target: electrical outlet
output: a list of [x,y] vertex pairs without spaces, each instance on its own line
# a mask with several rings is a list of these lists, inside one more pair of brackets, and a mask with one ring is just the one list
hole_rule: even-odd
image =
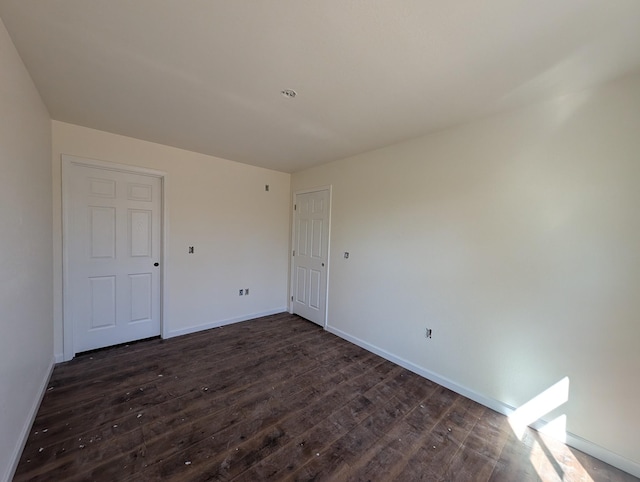
[[425,338],[431,339],[432,337],[432,329],[428,328],[426,328],[425,333]]
[[239,289],[239,296],[243,296],[244,292],[244,291],[243,289]]
[[249,295],[249,288],[246,288],[244,291],[245,296],[246,295]]

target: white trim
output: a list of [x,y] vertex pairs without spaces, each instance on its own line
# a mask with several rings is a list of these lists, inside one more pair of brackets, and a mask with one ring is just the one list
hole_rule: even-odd
[[[69,223],[67,208],[69,204],[69,195],[67,187],[72,166],[75,165],[154,177],[160,179],[161,201],[161,241],[160,264],[160,324],[161,336],[165,337],[167,333],[166,306],[167,279],[168,279],[165,260],[167,251],[167,189],[167,173],[163,171],[128,165],[62,154],[61,158],[62,172],[61,180],[62,200],[62,266],[63,288],[63,348],[62,361],[69,361],[75,356],[74,343],[74,331],[69,317],[65,312],[70,303],[69,296],[69,281],[68,276],[69,272],[67,246]],[[55,361],[58,361],[58,354]]]
[[64,354],[62,353],[56,353],[58,354],[54,354],[54,361],[56,364],[64,362]]
[[293,303],[292,299],[294,295],[294,262],[292,252],[295,245],[296,197],[298,195],[323,191],[328,191],[329,197],[328,228],[327,241],[326,281],[325,311],[325,315],[322,326],[327,330],[328,322],[329,294],[329,286],[331,246],[332,207],[333,203],[332,196],[332,185],[327,185],[314,188],[304,189],[292,192],[292,199],[291,210],[292,214],[291,221],[291,243],[289,253],[290,266],[289,287],[290,292],[287,300],[288,312],[293,315]]
[[68,246],[67,240],[69,237],[69,216],[67,212],[70,201],[67,193],[70,180],[69,177],[70,161],[65,161],[65,155],[61,155],[61,190],[62,204],[61,208],[62,216],[62,311],[63,333],[63,361],[67,361],[73,358],[74,354],[73,331],[71,324],[67,316],[65,316],[65,311],[70,304],[69,293],[70,288],[68,278],[69,266],[67,250]]
[[171,338],[189,334],[210,329],[245,321],[251,320],[253,319],[287,312],[286,307],[280,307],[275,309],[241,316],[222,320],[214,321],[177,330],[170,331],[162,338]]
[[392,354],[383,349],[362,340],[332,326],[328,325],[326,329],[333,334],[365,349],[417,374],[481,404],[498,412],[507,415],[509,415],[516,409],[496,400],[483,396],[472,390],[462,386],[449,379],[421,367],[405,359]]
[[18,439],[18,443],[14,446],[14,451],[10,460],[12,461],[3,477],[3,481],[8,482],[13,479],[30,432],[45,394],[54,369],[55,361],[56,360],[52,359],[46,372],[46,374],[41,383],[38,397],[34,398],[32,405],[28,413],[28,416]]
[[[509,416],[515,411],[515,407],[482,395],[447,378],[441,376],[392,353],[349,334],[328,324],[326,330],[360,347],[432,381],[493,410],[504,415]],[[637,477],[640,477],[640,464],[630,460],[569,432],[566,432],[566,444]],[[539,430],[548,422],[542,419],[530,426],[534,429]]]
[[640,477],[640,464],[632,461],[578,436],[568,432],[566,434],[566,444],[609,464],[636,477]]
[[166,177],[167,173],[163,171],[141,167],[117,163],[105,161],[62,154],[61,157],[63,163],[73,164],[95,168],[134,174],[141,174],[159,178]]
[[169,321],[166,315],[168,312],[169,300],[167,295],[169,291],[169,274],[168,263],[165,262],[167,258],[167,253],[169,253],[169,236],[168,199],[167,193],[169,180],[168,176],[165,172],[160,178],[162,194],[161,199],[161,218],[162,222],[161,231],[161,274],[160,281],[161,285],[160,296],[161,328],[161,338],[167,338],[169,331]]

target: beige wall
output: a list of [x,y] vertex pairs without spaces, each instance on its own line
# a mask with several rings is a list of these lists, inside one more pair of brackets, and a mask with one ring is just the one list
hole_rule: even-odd
[[52,299],[51,198],[51,128],[48,114],[3,24],[0,20],[0,322],[3,331],[0,337],[0,480],[9,480],[28,431],[53,363]]
[[[167,172],[166,200],[167,204],[167,241],[165,259],[166,286],[164,332],[171,336],[206,328],[234,320],[246,319],[263,314],[285,310],[286,306],[289,227],[290,175],[126,137],[59,122],[53,121],[53,160],[55,352],[59,360],[63,351],[62,336],[61,154],[65,154],[159,170]],[[250,296],[238,297],[239,288],[250,288]],[[188,246],[195,246],[195,254],[187,254]],[[270,185],[269,193],[265,191],[266,183]]]
[[[640,77],[636,74],[597,90],[569,96],[293,174],[292,191],[331,184],[333,191],[328,321],[331,330],[380,350],[415,367],[447,379],[483,398],[516,408],[565,377],[570,377],[569,401],[546,416],[547,420],[566,414],[568,431],[640,466],[640,418],[638,414],[640,354],[640,295]],[[433,338],[426,341],[423,330],[433,328]]]

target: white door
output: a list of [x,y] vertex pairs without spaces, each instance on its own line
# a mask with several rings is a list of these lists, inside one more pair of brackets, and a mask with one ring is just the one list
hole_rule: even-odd
[[[65,288],[65,330],[72,328],[72,339],[65,332],[65,342],[71,341],[73,349],[71,355],[84,351],[160,335],[160,295],[161,215],[162,201],[161,180],[157,177],[89,166],[71,162],[67,166],[65,181],[65,250],[67,266]],[[64,355],[68,357],[68,346]]]
[[322,190],[314,192],[299,194],[295,195],[294,218],[293,285],[293,312],[324,327],[325,324],[327,287],[328,244],[329,226],[329,190]]

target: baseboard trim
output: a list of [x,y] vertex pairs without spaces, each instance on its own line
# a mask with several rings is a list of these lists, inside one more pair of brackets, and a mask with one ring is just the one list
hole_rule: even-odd
[[[493,410],[507,416],[511,415],[514,411],[515,407],[485,396],[409,361],[330,325],[326,325],[326,330],[333,334],[421,376],[430,380]],[[640,478],[640,464],[630,460],[567,431],[564,443],[635,476]],[[530,426],[537,430],[547,422],[541,419],[540,423]]]
[[61,363],[64,361],[64,355],[63,353],[59,353],[54,355],[54,360],[56,364]]
[[596,444],[569,432],[566,432],[566,444],[607,463],[636,477],[640,478],[640,464],[633,461],[608,450]]
[[41,383],[39,395],[34,401],[28,413],[27,421],[24,425],[15,448],[11,458],[12,462],[8,469],[3,480],[3,481],[8,482],[12,480],[16,471],[23,451],[32,427],[35,421],[40,405],[45,394],[55,365],[55,358],[52,358],[51,362]]
[[285,307],[279,307],[279,308],[257,313],[253,313],[237,317],[221,320],[214,321],[177,330],[168,331],[164,338],[171,338],[184,335],[206,330],[245,321],[251,320],[257,318],[278,314],[286,312],[287,308]]

